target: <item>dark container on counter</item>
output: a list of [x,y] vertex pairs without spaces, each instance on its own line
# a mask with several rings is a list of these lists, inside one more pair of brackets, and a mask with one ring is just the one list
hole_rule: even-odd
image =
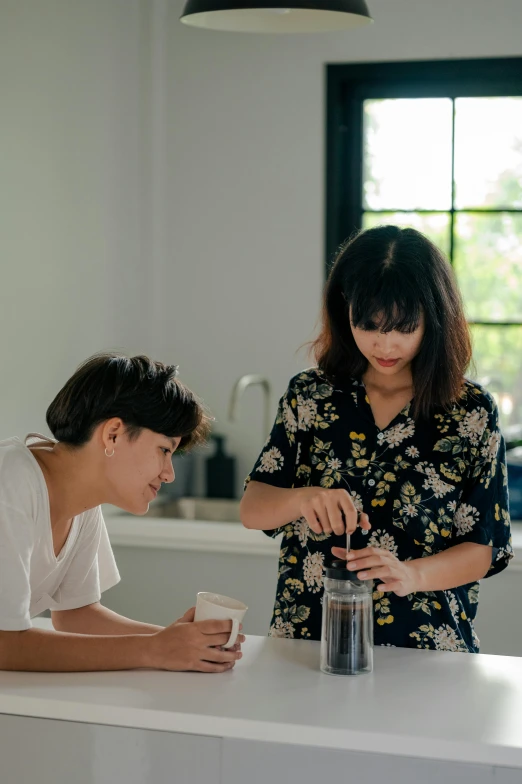
[[209,457],[206,461],[206,494],[208,498],[220,498],[231,499],[235,498],[235,485],[236,475],[235,460],[233,457],[226,455],[224,447],[225,440],[224,436],[212,433],[211,438],[216,444],[216,450],[213,456]]

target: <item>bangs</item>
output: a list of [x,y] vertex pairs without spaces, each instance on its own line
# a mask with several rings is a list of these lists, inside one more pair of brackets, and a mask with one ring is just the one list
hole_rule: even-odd
[[192,392],[174,377],[173,368],[167,368],[165,372],[158,372],[158,382],[142,400],[139,410],[135,410],[132,416],[124,420],[127,426],[130,438],[137,438],[142,427],[170,438],[180,438],[179,450],[187,451],[198,445],[205,443],[209,435],[211,418],[204,407]]
[[424,309],[420,292],[415,291],[412,285],[405,285],[404,280],[391,269],[387,269],[377,282],[366,279],[357,281],[350,291],[343,294],[350,309],[350,316],[353,326],[364,330],[377,328],[383,332],[390,332],[395,330],[405,333],[414,332],[419,326]]

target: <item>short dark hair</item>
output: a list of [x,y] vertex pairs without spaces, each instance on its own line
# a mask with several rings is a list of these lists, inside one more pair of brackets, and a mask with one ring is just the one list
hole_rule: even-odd
[[450,265],[440,250],[425,236],[416,230],[386,225],[359,232],[340,249],[329,276],[324,293],[321,332],[311,346],[318,365],[332,382],[342,383],[352,378],[360,378],[369,364],[357,347],[350,328],[350,319],[353,326],[364,327],[380,313],[379,328],[386,332],[395,329],[412,331],[418,326],[422,312],[425,320],[425,332],[419,353],[412,362],[414,397],[413,416],[428,416],[436,406],[448,408],[460,397],[464,380],[464,374],[471,360],[471,340],[459,290]]
[[47,425],[57,440],[74,447],[80,447],[89,441],[95,428],[103,422],[114,417],[121,418],[131,439],[137,438],[142,429],[148,429],[172,438],[181,438],[180,447],[185,450],[205,441],[209,431],[210,418],[196,396],[176,378],[178,366],[163,364],[143,356],[128,357],[113,353],[98,353],[84,362],[59,392],[49,407],[46,414]]

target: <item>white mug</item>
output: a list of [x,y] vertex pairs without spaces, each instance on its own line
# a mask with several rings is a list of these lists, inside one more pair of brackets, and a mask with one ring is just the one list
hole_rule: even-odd
[[232,620],[233,626],[228,642],[222,647],[226,648],[232,648],[236,642],[239,632],[240,625],[248,608],[245,604],[232,598],[214,593],[206,592],[199,592],[197,596],[195,615],[195,622],[200,621],[213,619],[222,620]]

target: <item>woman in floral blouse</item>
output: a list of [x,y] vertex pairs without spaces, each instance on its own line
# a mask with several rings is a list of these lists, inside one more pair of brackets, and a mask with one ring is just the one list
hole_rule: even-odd
[[[361,579],[374,580],[375,642],[379,645],[477,652],[480,644],[472,624],[477,611],[480,579],[504,570],[512,556],[504,445],[495,402],[485,389],[463,377],[472,356],[469,332],[452,270],[440,251],[416,230],[385,226],[361,232],[340,251],[326,286],[321,331],[313,346],[317,366],[295,375],[281,400],[274,428],[249,478],[241,507],[244,526],[264,530],[270,537],[283,534],[276,599],[270,632],[271,636],[320,639],[324,566],[332,557],[345,558]],[[346,530],[352,534],[350,554],[344,549]]]

